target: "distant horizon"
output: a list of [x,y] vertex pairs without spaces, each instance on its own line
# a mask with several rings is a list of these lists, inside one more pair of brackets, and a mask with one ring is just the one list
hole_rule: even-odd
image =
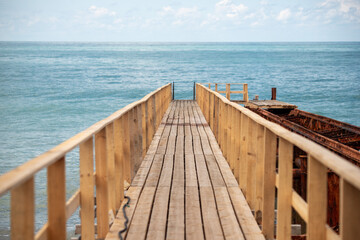
[[74,41],[70,40],[59,41],[55,40],[47,41],[49,40],[0,40],[0,42],[29,42],[27,43],[36,42],[52,42],[57,43],[55,42],[62,43],[360,43],[360,40],[343,40],[335,41],[337,40],[321,41],[177,41],[124,41],[84,41],[78,40]]

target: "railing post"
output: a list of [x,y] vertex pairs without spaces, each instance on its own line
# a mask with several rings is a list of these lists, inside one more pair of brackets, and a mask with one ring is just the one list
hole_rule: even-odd
[[284,139],[280,138],[279,143],[279,177],[278,198],[277,207],[278,205],[277,218],[277,239],[282,240],[287,240],[291,238],[291,221],[292,209],[291,205],[292,191],[292,184],[293,150],[293,145]]
[[241,114],[241,138],[240,159],[239,166],[240,170],[239,179],[239,185],[245,195],[246,194],[247,174],[247,161],[248,153],[247,151],[249,138],[248,137],[248,133],[249,119],[245,114]]
[[47,175],[48,185],[47,184],[48,192],[48,224],[47,239],[66,239],[66,200],[65,165],[65,156],[48,167],[47,171]]
[[147,114],[148,118],[147,123],[147,149],[148,149],[151,143],[152,139],[154,135],[155,130],[154,129],[154,102],[155,100],[153,96],[149,98],[147,106]]
[[95,234],[94,227],[95,223],[94,204],[94,178],[93,174],[94,170],[93,155],[93,137],[91,136],[88,140],[80,144],[79,150],[80,154],[80,196],[81,218],[81,235],[83,239],[95,239]]
[[348,182],[342,178],[340,178],[340,236],[342,240],[358,239],[360,235],[360,229],[359,225],[360,221],[360,213],[359,209],[360,197],[360,191]]
[[219,84],[215,83],[215,92],[218,92],[218,85]]
[[129,117],[131,117],[131,110],[130,110],[124,114],[120,119],[121,131],[120,129],[121,143],[121,148],[120,153],[121,151],[121,157],[123,164],[123,169],[124,179],[129,183],[131,183],[131,173],[132,169],[131,160],[131,155],[130,157],[131,152],[130,141],[131,143],[130,129],[129,129],[131,125]]
[[[142,158],[144,158],[146,154],[147,150],[147,129],[147,118],[148,120],[147,111],[147,105],[148,101],[144,102],[141,105],[142,117],[141,115],[142,121]],[[165,106],[165,103],[164,104]]]
[[274,239],[274,217],[275,195],[276,157],[277,149],[277,140],[276,135],[269,130],[265,128],[265,141],[264,166],[263,189],[263,205],[262,210],[263,208],[262,217],[262,232],[266,239]]
[[32,177],[25,182],[11,190],[11,240],[27,240],[34,239],[35,206],[34,189],[34,178]]
[[326,239],[326,232],[327,208],[327,168],[310,155],[308,158],[308,169],[307,192],[308,213],[307,234],[307,239],[309,240]]
[[115,160],[114,158],[115,164],[115,208],[119,210],[122,200],[123,202],[124,196],[124,160],[122,156],[123,152],[122,145],[122,138],[125,137],[121,135],[122,129],[121,130],[122,126],[121,118],[119,118],[114,121],[114,152]]
[[243,101],[248,102],[249,101],[248,94],[248,84],[243,84],[243,90],[244,92],[243,97]]
[[107,165],[108,173],[107,171],[108,177],[107,185],[108,189],[108,197],[109,201],[108,210],[112,210],[115,215],[117,208],[116,210],[115,198],[116,200],[115,193],[116,193],[115,186],[115,162],[114,141],[114,127],[113,123],[111,123],[106,126],[106,157]]
[[210,109],[209,110],[209,124],[212,131],[214,131],[214,96],[213,94],[209,92],[210,101],[209,102]]
[[226,85],[226,97],[230,102],[230,85],[228,82]]
[[246,166],[247,164],[247,171],[246,198],[248,202],[251,209],[255,211],[256,193],[256,172],[257,154],[256,150],[257,140],[257,123],[253,120],[249,118],[248,133],[248,155],[246,159],[247,161]]
[[107,167],[106,138],[106,133],[105,129],[101,129],[95,136],[95,151],[96,173],[96,209],[97,215],[96,213],[97,219],[97,238],[105,238],[108,231],[109,231],[108,206],[108,189],[107,185],[108,177]]
[[264,133],[265,129],[263,125],[257,124],[257,139],[256,148],[257,146],[256,153],[256,192],[255,213],[255,217],[259,225],[262,221],[262,214],[263,208],[262,210],[263,204],[262,205],[263,197],[263,183],[264,175],[265,143]]
[[240,157],[241,139],[241,117],[242,113],[239,110],[235,109],[235,116],[234,123],[235,127],[234,132],[234,137],[235,143],[234,141],[235,150],[234,148],[235,160],[235,169],[234,174],[237,181],[239,184],[240,172]]

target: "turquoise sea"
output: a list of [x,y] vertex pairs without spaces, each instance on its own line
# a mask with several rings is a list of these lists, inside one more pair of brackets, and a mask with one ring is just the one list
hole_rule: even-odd
[[[0,42],[0,175],[60,143],[119,109],[163,85],[169,82],[175,82],[175,99],[193,99],[193,82],[243,82],[249,84],[249,97],[253,98],[256,93],[262,99],[270,99],[271,87],[276,87],[279,100],[295,104],[301,109],[360,126],[360,42],[302,43],[127,43],[45,42]],[[46,204],[46,171],[41,171],[36,178],[36,223],[37,229],[47,221]],[[77,149],[67,156],[67,191],[69,196],[76,190],[78,182],[78,166]],[[9,239],[9,194],[0,199],[0,239]],[[68,223],[68,230],[73,231],[78,220],[76,214]]]

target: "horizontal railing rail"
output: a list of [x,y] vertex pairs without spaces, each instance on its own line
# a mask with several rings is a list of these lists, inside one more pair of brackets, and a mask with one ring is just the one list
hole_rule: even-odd
[[[95,217],[94,208],[95,204],[94,197],[96,198],[97,238],[104,238],[109,230],[109,215],[114,214],[119,207],[124,196],[124,180],[130,182],[135,175],[168,106],[172,99],[171,84],[167,84],[144,97],[140,100],[130,104],[45,153],[31,160],[0,177],[0,196],[10,191],[11,195],[10,205],[11,229],[11,239],[66,239],[66,222],[80,205],[81,217],[81,239],[95,239]],[[34,180],[36,173],[43,169],[47,169],[48,222],[34,235],[35,230],[35,201]],[[79,146],[80,180],[79,189],[66,201],[65,159],[66,154]]]
[[[220,146],[247,200],[250,207],[254,210],[256,218],[261,220],[263,234],[268,239],[274,239],[274,226],[275,188],[277,188],[277,230],[276,235],[277,239],[291,239],[291,227],[292,207],[307,224],[307,239],[357,239],[360,234],[360,211],[358,206],[360,202],[360,169],[346,160],[327,149],[307,139],[263,118],[238,104],[231,102],[225,97],[203,85],[196,83],[196,99]],[[327,172],[329,168],[340,177],[340,224],[339,235],[326,223],[327,207]],[[307,153],[308,161],[307,199],[304,199],[294,191],[292,182],[293,178],[293,151],[295,145]],[[278,171],[275,170],[278,162]]]
[[[226,98],[229,100],[231,100],[231,94],[241,94],[243,95],[243,99],[242,102],[247,102],[249,101],[248,94],[248,84],[244,83],[204,83],[203,82],[204,86],[206,86],[210,89],[211,89],[213,85],[214,87],[215,92],[220,93],[225,93]],[[243,86],[243,90],[231,90],[231,85],[241,85]],[[224,90],[219,90],[219,85],[225,85],[226,89]]]

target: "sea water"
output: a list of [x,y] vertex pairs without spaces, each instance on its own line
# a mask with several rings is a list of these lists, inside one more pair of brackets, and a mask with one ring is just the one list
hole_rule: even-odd
[[[175,82],[175,99],[193,99],[193,82],[248,83],[250,100],[256,94],[261,99],[270,99],[272,86],[277,88],[277,99],[297,105],[300,109],[329,117],[355,125],[360,126],[360,42],[304,43],[132,43],[40,42],[0,42],[0,175],[51,148],[128,104],[141,98],[148,93],[169,82]],[[36,229],[38,230],[47,220],[46,205],[46,171],[42,170],[36,176]],[[78,150],[76,149],[66,157],[67,179],[67,197],[71,196],[76,190],[79,182],[78,163]],[[0,239],[9,239],[9,193],[0,199]],[[79,222],[77,212],[68,222],[68,232],[74,231],[74,224]]]

